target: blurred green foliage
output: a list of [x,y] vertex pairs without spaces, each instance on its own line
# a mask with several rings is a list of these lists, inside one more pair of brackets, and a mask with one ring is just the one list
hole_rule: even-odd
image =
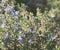
[[[27,4],[28,0],[23,1],[25,0],[20,1],[22,0],[17,1],[19,0],[11,0],[11,3],[10,0],[6,0],[5,2],[1,2],[0,5],[1,5],[0,14],[0,50],[60,50],[60,8],[59,4],[60,6],[60,1],[58,0],[48,0],[48,4],[52,5],[50,10],[49,11],[45,10],[42,14],[39,8],[36,9],[36,12],[37,10],[35,17],[34,14],[32,12],[28,12],[26,9],[26,5],[24,5]],[[19,4],[20,3],[25,3],[26,4],[22,4],[21,5],[20,7]]]

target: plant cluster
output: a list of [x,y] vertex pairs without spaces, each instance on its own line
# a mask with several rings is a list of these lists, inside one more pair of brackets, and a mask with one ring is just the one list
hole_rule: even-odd
[[60,43],[59,45],[60,41],[60,5],[59,7],[60,1],[58,0],[51,0],[53,1],[49,0],[47,1],[49,1],[48,4],[51,4],[52,2],[52,6],[50,10],[48,12],[47,10],[42,13],[41,12],[39,8],[37,8],[37,12],[35,16],[34,15],[32,12],[28,12],[26,9],[26,5],[25,4],[21,4],[21,6],[18,5],[20,4],[15,5],[14,3],[16,2],[13,0],[9,1],[11,0],[3,0],[5,1],[2,0],[0,4],[0,50],[60,50]]

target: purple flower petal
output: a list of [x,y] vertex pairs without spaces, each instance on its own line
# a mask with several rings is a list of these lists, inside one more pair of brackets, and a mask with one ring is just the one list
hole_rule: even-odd
[[19,11],[17,11],[13,10],[12,13],[14,15],[18,15]]
[[23,43],[23,38],[19,36],[18,38],[18,42],[21,43]]
[[16,27],[15,27],[17,31],[19,28],[19,27],[16,23]]
[[31,34],[36,34],[36,31],[34,31],[30,29],[29,32],[33,33]]
[[34,31],[31,32],[32,34],[36,34],[36,32]]
[[55,39],[54,35],[51,35],[51,39],[54,40]]
[[28,42],[29,43],[33,42],[33,39],[29,39]]

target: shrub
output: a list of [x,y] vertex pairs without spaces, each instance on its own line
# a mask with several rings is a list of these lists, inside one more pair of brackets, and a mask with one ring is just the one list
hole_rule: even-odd
[[[9,4],[9,1],[4,2],[6,3],[1,2],[3,3],[0,3],[1,4],[1,8],[0,11],[1,9],[0,14],[0,50],[59,50],[59,48],[60,44],[59,46],[60,38],[60,14],[59,7],[57,5],[53,4],[52,8],[50,9],[52,10],[46,11],[45,10],[42,14],[39,8],[37,8],[37,12],[35,16],[34,15],[32,12],[28,12],[26,9],[26,7],[23,3],[20,8],[18,4],[16,5],[15,6],[13,0],[11,4]],[[52,0],[52,2],[48,3],[51,4],[53,2],[54,3],[54,2]],[[58,0],[55,0],[56,3],[58,2]],[[53,8],[54,5],[56,7]],[[16,7],[17,5],[17,9]]]

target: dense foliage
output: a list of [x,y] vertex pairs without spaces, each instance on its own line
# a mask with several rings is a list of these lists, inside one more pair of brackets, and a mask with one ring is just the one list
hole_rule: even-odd
[[[28,12],[26,9],[27,5],[26,5],[22,3],[21,6],[20,6],[18,2],[20,2],[18,0],[14,1],[16,0],[4,0],[0,1],[0,50],[60,50],[60,43],[59,45],[60,41],[60,0],[48,0],[48,4],[52,5],[51,6],[51,9],[49,11],[45,10],[42,14],[39,8],[36,9],[37,13],[36,11],[36,15],[35,16],[32,12]],[[23,1],[25,0],[21,0]],[[16,3],[18,4],[15,4]]]

